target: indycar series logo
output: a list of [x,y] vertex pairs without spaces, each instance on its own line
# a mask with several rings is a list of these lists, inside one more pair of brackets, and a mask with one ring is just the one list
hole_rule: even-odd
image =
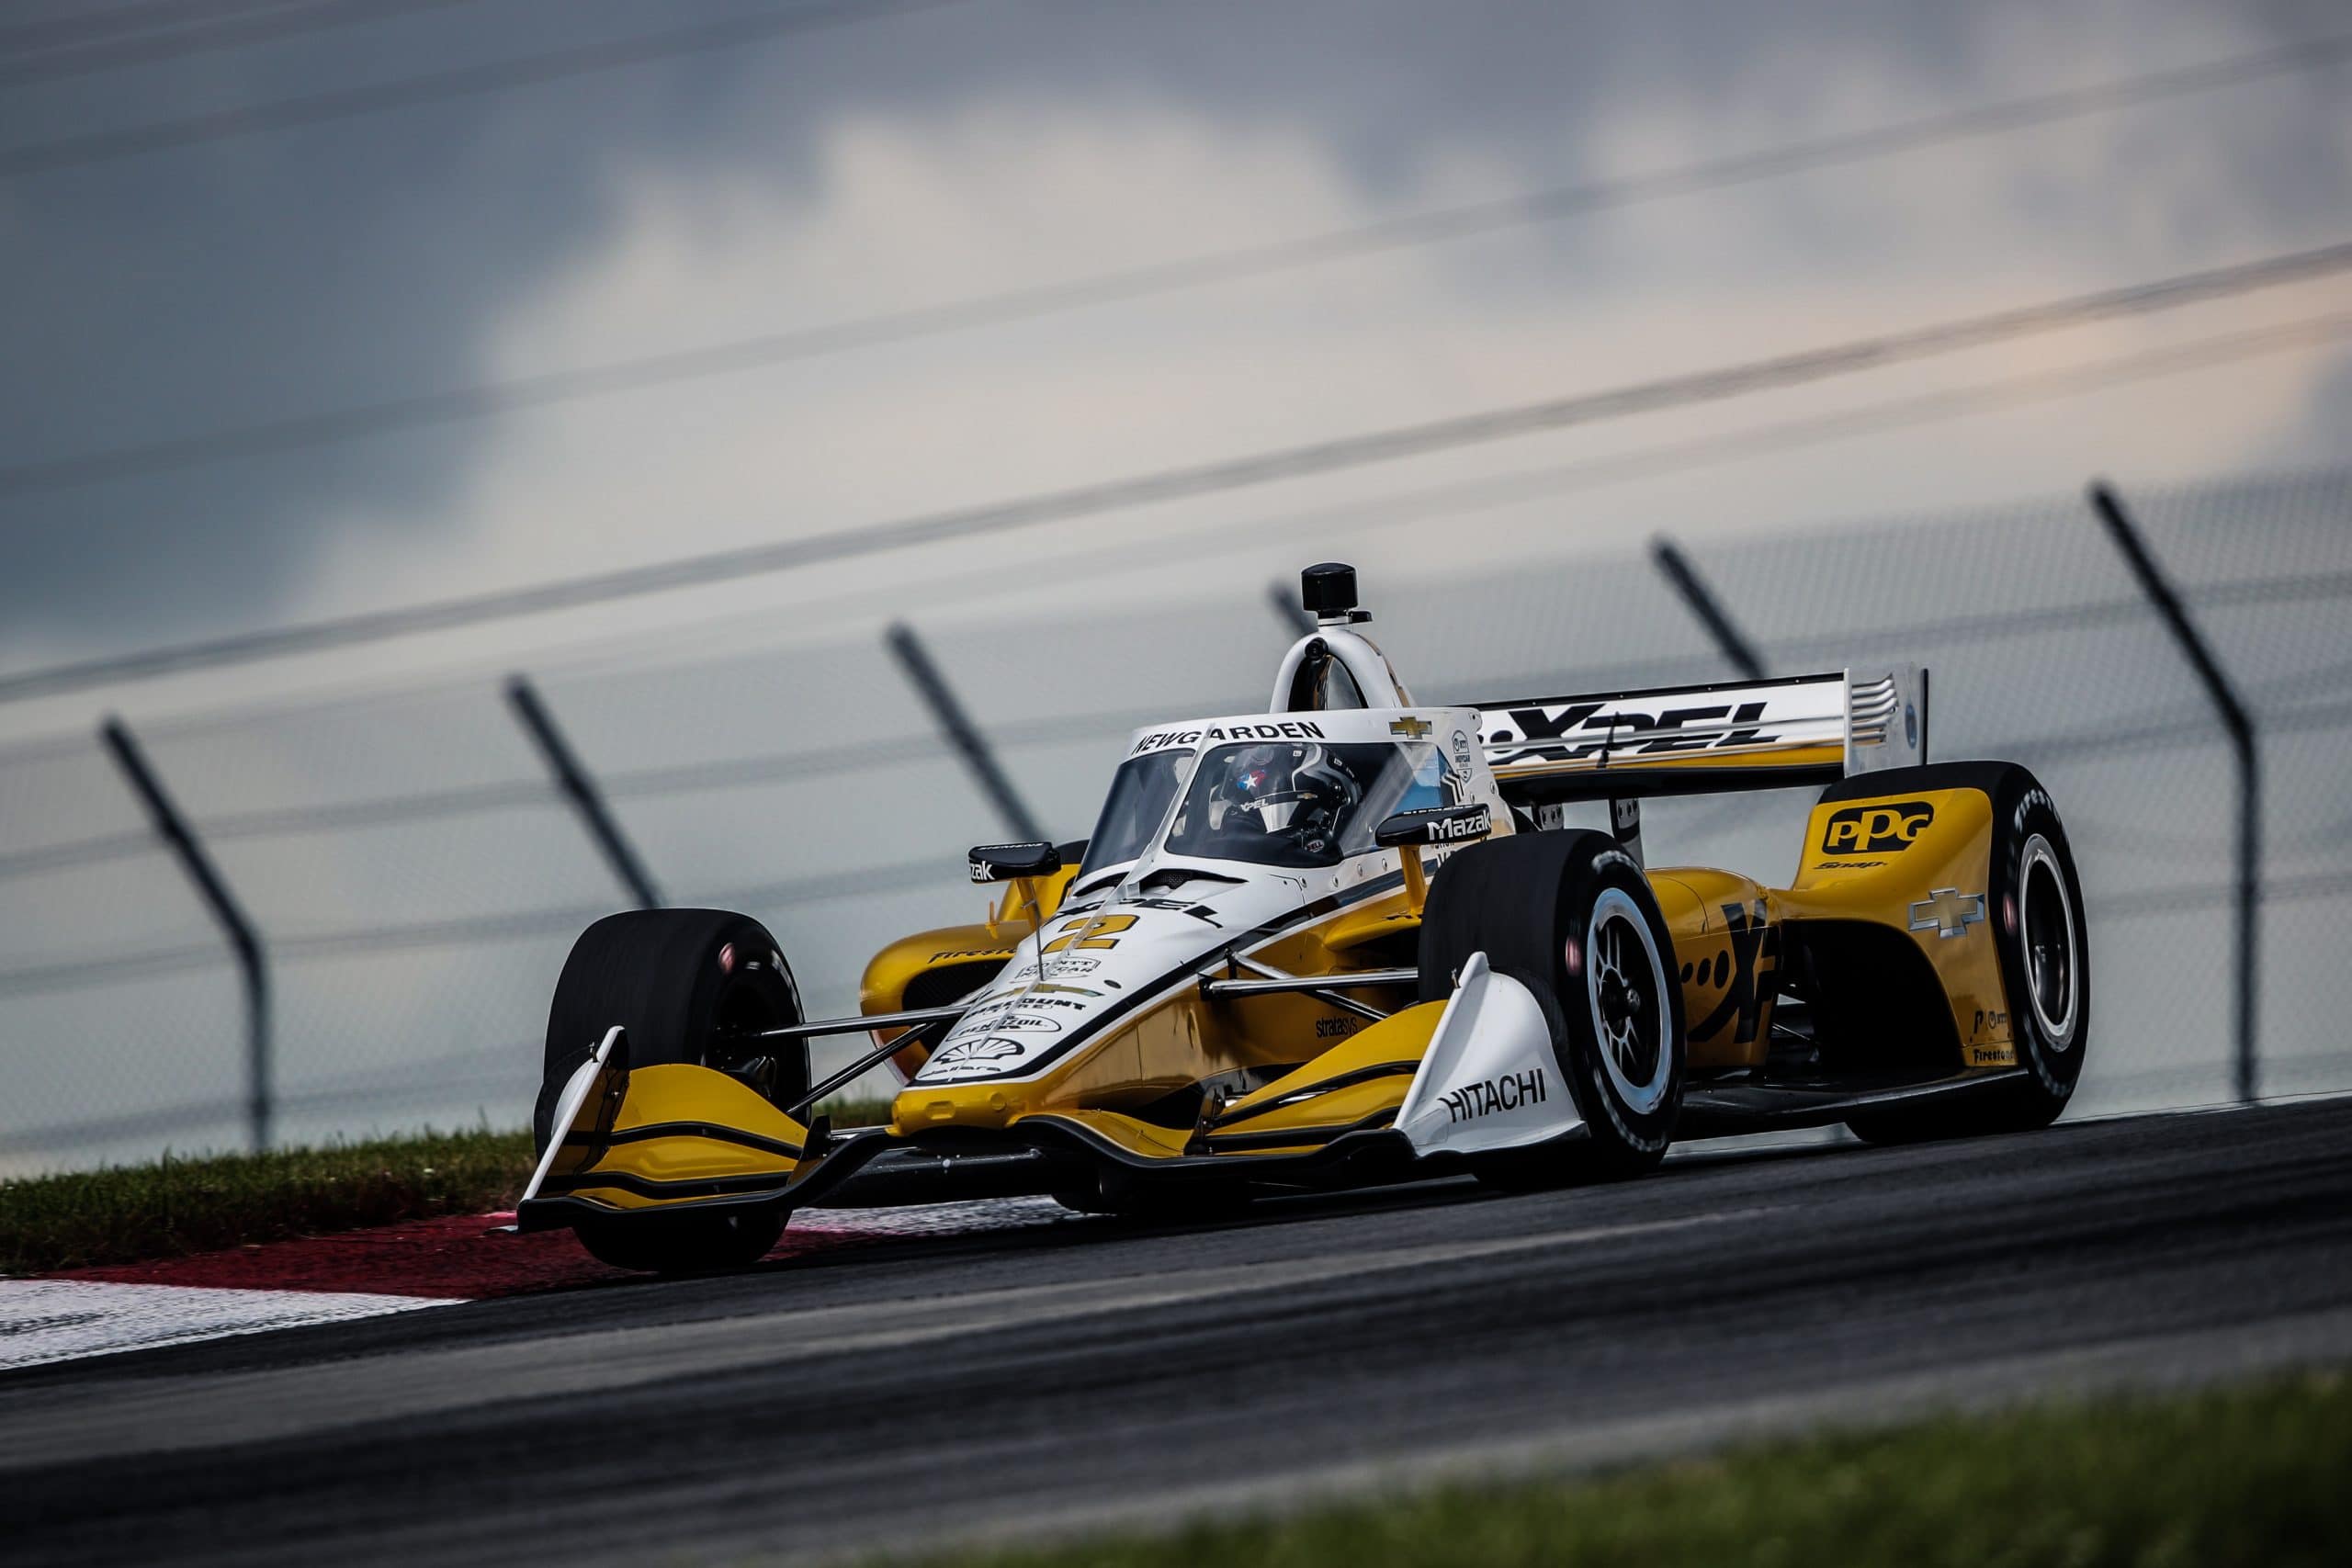
[[1926,801],[1915,800],[1845,807],[1830,815],[1826,825],[1820,851],[1826,854],[1871,854],[1907,849],[1934,820],[1934,808]]

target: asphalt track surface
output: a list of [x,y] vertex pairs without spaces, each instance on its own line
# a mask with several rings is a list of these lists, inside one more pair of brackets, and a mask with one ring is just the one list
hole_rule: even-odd
[[821,1556],[1174,1518],[1471,1475],[1602,1462],[1785,1429],[2118,1384],[2166,1386],[2352,1356],[2352,1100],[2062,1126],[2036,1134],[1901,1149],[1841,1146],[1681,1158],[1640,1182],[1532,1196],[1492,1197],[1464,1182],[1270,1204],[1228,1222],[1159,1227],[1045,1220],[1032,1204],[985,1234],[850,1246],[726,1279],[615,1284],[41,1368],[0,1378],[0,1535],[9,1562],[664,1562]]

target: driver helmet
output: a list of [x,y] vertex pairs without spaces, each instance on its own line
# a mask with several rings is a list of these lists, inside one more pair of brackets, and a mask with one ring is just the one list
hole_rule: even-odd
[[1295,829],[1313,834],[1327,833],[1344,800],[1342,783],[1336,771],[1326,765],[1325,749],[1318,745],[1273,743],[1250,746],[1235,755],[1215,794],[1223,806],[1222,824],[1227,831],[1237,825],[1272,834]]

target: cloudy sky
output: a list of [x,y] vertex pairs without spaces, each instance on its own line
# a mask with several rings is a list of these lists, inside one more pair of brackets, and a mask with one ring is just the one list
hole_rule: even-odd
[[[367,23],[306,0],[26,0],[0,34],[0,671],[841,530],[1689,371],[2352,239],[2352,68],[2338,52],[2191,92],[1708,189],[1643,186],[1658,175],[1993,104],[2288,50],[2347,29],[2328,0],[1478,4],[1449,0],[388,0]],[[292,681],[400,673],[539,647],[854,622],[906,603],[975,615],[1046,580],[1106,593],[1213,592],[1345,547],[1378,568],[1618,547],[1663,527],[1688,535],[1816,525],[2072,489],[2094,470],[2137,481],[2339,461],[2352,417],[2351,287],[2345,273],[2187,309],[2042,334],[1834,381],[632,603],[138,692],[135,701],[232,702]],[[1058,286],[1598,181],[1646,193],[1604,209],[1083,305]],[[463,393],[1042,288],[1060,307],[992,323],[955,318],[768,361],[419,422],[368,411]],[[112,693],[83,694],[0,710],[0,734],[78,727]],[[1889,428],[1840,434],[1820,422],[1873,411]],[[1964,405],[1904,419],[1914,400],[1951,394]]]

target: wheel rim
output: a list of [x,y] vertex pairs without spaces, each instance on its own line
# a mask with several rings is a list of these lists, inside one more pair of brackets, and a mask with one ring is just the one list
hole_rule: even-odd
[[2030,836],[2020,858],[2020,934],[2029,1001],[2045,1042],[2056,1052],[2066,1052],[2073,1043],[2079,1008],[2079,966],[2075,955],[2074,913],[2066,881],[2053,847],[2042,834]]
[[1631,897],[1618,888],[1607,888],[1595,901],[1587,934],[1587,990],[1604,1073],[1618,1100],[1636,1115],[1654,1112],[1664,1100],[1672,1066],[1665,1038],[1668,976],[1648,923]]

